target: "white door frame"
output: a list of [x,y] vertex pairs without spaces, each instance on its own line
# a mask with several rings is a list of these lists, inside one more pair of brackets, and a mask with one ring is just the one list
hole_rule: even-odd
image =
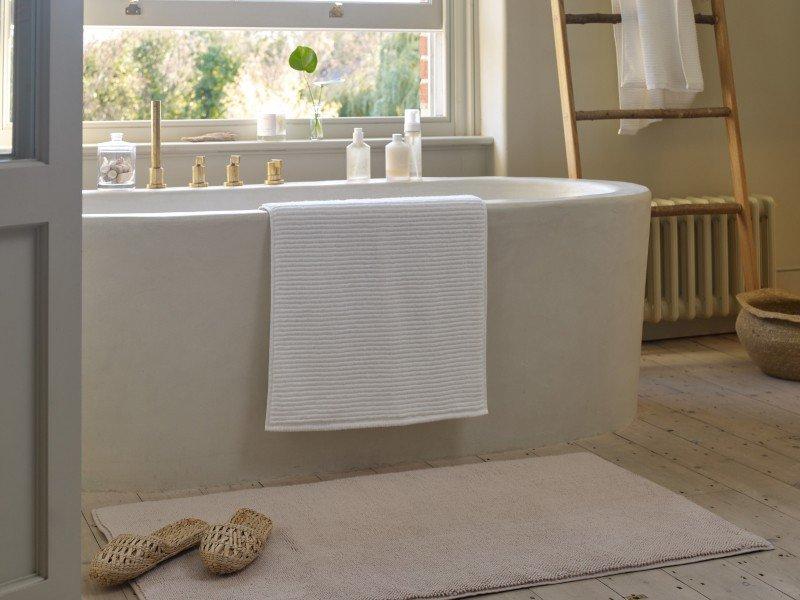
[[15,39],[15,51],[35,59],[34,75],[28,79],[33,95],[16,94],[22,108],[15,108],[15,141],[24,139],[26,132],[31,143],[22,142],[14,149],[26,158],[0,161],[0,541],[0,600],[80,599],[80,474],[81,222],[82,0],[16,0],[17,9],[29,10],[36,24],[32,40]]

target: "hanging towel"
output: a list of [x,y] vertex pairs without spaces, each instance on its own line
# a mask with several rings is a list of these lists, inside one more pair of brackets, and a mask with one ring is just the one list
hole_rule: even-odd
[[[691,0],[612,0],[612,11],[622,14],[622,23],[614,26],[619,84],[620,107],[624,109],[641,108],[685,108],[690,106],[697,93],[703,91],[704,83],[700,62],[694,13]],[[622,120],[619,134],[633,134],[657,120]]]
[[485,203],[474,196],[292,202],[263,205],[269,215],[271,243],[271,299],[267,431],[331,430],[402,425],[486,414],[486,260],[487,220]]

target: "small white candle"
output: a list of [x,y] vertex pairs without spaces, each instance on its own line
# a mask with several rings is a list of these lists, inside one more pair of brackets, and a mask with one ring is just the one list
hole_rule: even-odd
[[275,112],[265,112],[260,114],[257,120],[257,136],[259,140],[270,140],[283,138],[286,134],[285,119],[285,115]]

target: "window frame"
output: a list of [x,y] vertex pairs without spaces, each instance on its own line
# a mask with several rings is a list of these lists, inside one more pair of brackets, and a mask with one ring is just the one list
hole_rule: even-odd
[[[85,0],[85,25],[156,27],[215,28],[328,29],[387,29],[420,31],[442,29],[444,0],[427,0],[423,2],[334,2],[315,0],[139,0],[140,15],[125,14],[131,0]],[[334,17],[333,5],[341,5],[342,16]]]
[[12,125],[11,121],[12,103],[12,87],[13,55],[10,44],[11,30],[13,19],[11,4],[5,0],[0,0],[0,155],[6,156],[10,155],[12,144]]
[[[439,49],[439,56],[446,55],[445,60],[433,60],[429,66],[429,79],[443,82],[446,90],[445,116],[422,118],[425,135],[435,136],[473,135],[476,129],[475,124],[474,61],[473,44],[475,11],[474,0],[431,0],[430,6],[440,5],[442,15],[443,47]],[[166,142],[178,142],[182,137],[199,135],[211,131],[232,131],[241,141],[256,140],[256,117],[249,119],[171,120],[162,122],[162,139]],[[363,127],[369,137],[391,137],[402,125],[403,117],[340,117],[322,119],[326,138],[341,139],[350,137],[353,127]],[[106,141],[112,131],[124,133],[127,140],[142,143],[149,141],[149,121],[84,121],[84,145]],[[89,20],[88,16],[94,4],[127,5],[116,0],[85,0],[87,9],[86,26],[114,26],[113,20],[119,21],[118,15],[108,22],[96,15]],[[287,139],[308,139],[308,118],[287,119]],[[181,4],[226,5],[226,11],[231,13],[230,0],[158,0],[166,4]],[[332,4],[327,2],[251,2],[247,0],[236,2],[240,5],[281,4],[285,9],[294,5],[321,5],[327,12]],[[400,31],[404,29],[384,25],[376,28],[350,26],[346,29],[378,29],[386,31]],[[273,24],[270,29],[311,29],[305,23],[301,26],[278,27]],[[354,3],[344,4],[345,14]],[[381,4],[382,10],[387,10],[387,4]]]

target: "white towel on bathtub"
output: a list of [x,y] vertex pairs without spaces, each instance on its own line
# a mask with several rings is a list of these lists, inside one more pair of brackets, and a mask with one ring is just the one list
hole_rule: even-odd
[[[622,14],[622,23],[614,26],[614,35],[616,43],[620,108],[624,109],[641,108],[685,108],[690,106],[697,93],[704,90],[704,82],[700,62],[696,27],[693,8],[691,0],[612,0],[612,11]],[[621,120],[620,134],[633,134],[657,120],[632,120]]]
[[292,202],[263,205],[269,214],[271,242],[271,292],[268,402],[266,429],[276,431],[332,430],[402,425],[486,414],[486,264],[487,220],[485,202],[473,196]]
[[266,430],[275,431],[310,431],[393,426],[486,414],[486,206],[480,199],[466,195],[435,198],[406,198],[293,202],[263,205],[269,214],[271,243],[269,378]]

